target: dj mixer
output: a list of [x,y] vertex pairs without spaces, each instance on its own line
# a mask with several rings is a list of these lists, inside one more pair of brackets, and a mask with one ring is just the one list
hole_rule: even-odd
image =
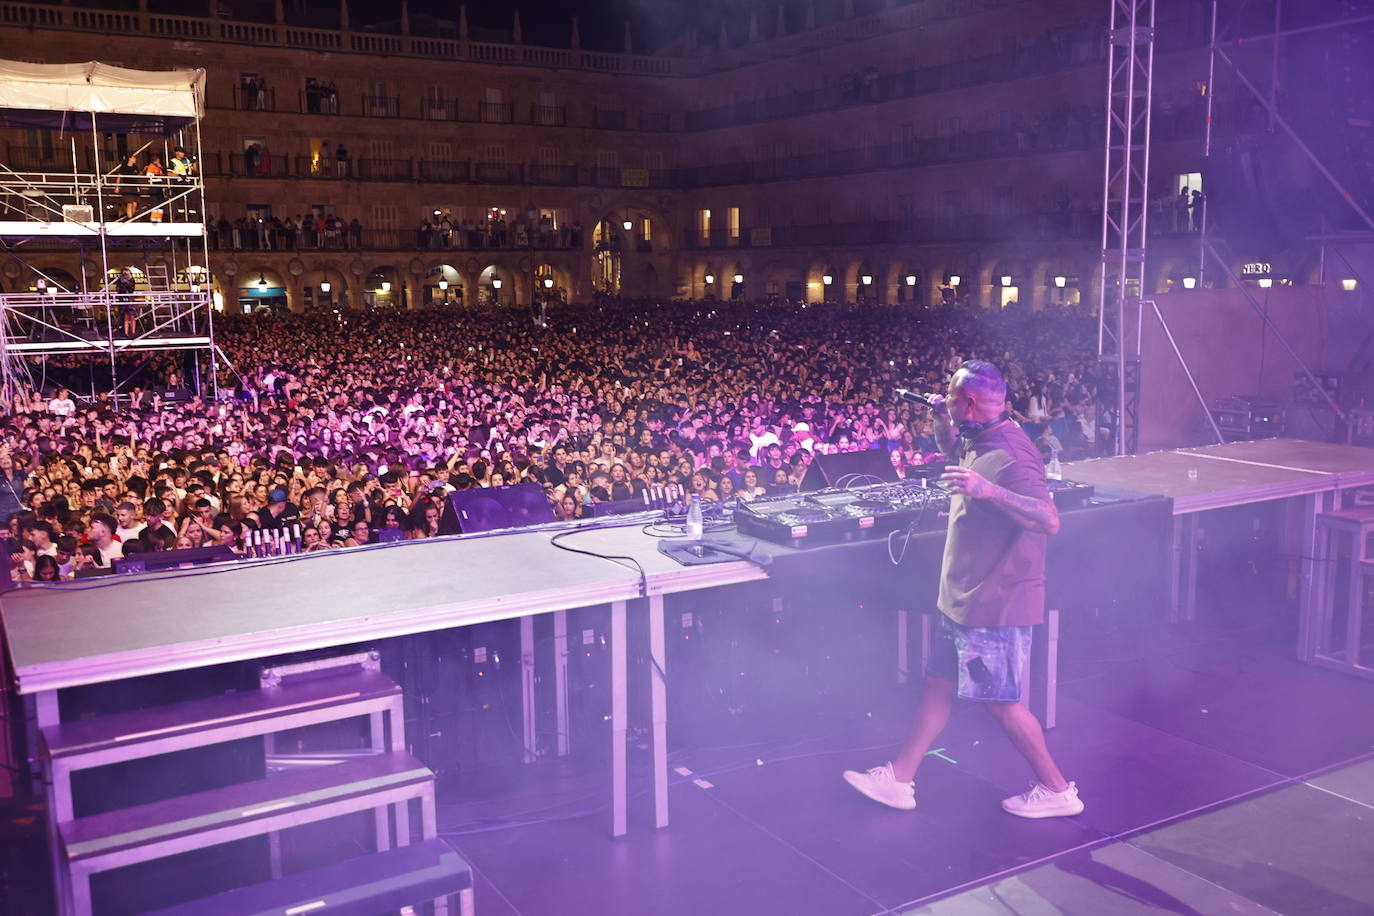
[[827,544],[882,535],[915,522],[918,531],[940,529],[946,525],[949,509],[949,494],[938,488],[925,486],[925,481],[903,481],[845,489],[828,489],[806,494],[792,494],[738,503],[733,520],[741,533],[773,542],[795,546]]
[[[948,522],[951,493],[930,481],[917,479],[875,484],[845,489],[827,489],[804,494],[790,494],[737,503],[734,514],[735,527],[743,534],[794,547],[813,546],[883,536],[892,531],[910,527],[914,532],[943,530]],[[1081,506],[1093,495],[1092,485],[1054,480],[1050,484],[1051,494],[1060,510]]]

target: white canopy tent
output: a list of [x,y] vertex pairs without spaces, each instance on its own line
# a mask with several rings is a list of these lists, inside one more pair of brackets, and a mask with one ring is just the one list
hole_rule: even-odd
[[167,134],[204,115],[205,70],[201,69],[153,71],[136,70],[95,62],[64,64],[39,64],[0,59],[0,124],[13,127],[90,128],[92,115],[98,130]]

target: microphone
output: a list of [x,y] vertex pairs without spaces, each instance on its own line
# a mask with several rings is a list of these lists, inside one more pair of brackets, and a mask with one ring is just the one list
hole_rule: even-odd
[[902,388],[896,388],[895,392],[899,398],[924,404],[929,407],[935,408],[936,406],[930,398],[918,392]]

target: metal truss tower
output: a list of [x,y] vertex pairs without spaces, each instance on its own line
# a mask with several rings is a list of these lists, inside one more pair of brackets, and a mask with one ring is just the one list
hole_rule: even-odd
[[1105,163],[1104,176],[1098,347],[1098,417],[1110,416],[1115,455],[1135,452],[1139,431],[1140,319],[1146,260],[1151,116],[1155,30],[1155,0],[1110,0],[1110,13]]

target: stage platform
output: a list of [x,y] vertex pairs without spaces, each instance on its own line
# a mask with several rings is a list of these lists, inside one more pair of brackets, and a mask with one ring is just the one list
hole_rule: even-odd
[[1171,497],[1177,515],[1374,484],[1374,449],[1293,439],[1266,439],[1129,456],[1087,460],[1064,464],[1065,479],[1124,488]]
[[1122,486],[1171,497],[1175,519],[1171,618],[1190,622],[1197,616],[1196,583],[1201,521],[1206,512],[1271,502],[1280,505],[1285,516],[1279,560],[1290,566],[1290,589],[1298,599],[1302,630],[1299,635],[1298,657],[1311,661],[1315,655],[1322,612],[1324,561],[1316,517],[1341,505],[1346,491],[1374,485],[1374,449],[1302,440],[1276,438],[1076,462],[1064,465],[1064,477],[1097,485]]
[[[489,621],[758,580],[767,576],[763,568],[743,560],[684,568],[657,551],[657,542],[633,522],[615,527],[592,521],[560,541],[595,555],[567,552],[552,543],[551,531],[524,530],[488,536],[444,538],[119,579],[100,579],[49,589],[25,589],[7,594],[0,602],[18,688],[24,694]],[[1293,440],[1264,440],[1216,447],[1073,463],[1064,469],[1067,478],[1171,497],[1174,515],[1374,484],[1374,450]],[[770,556],[795,552],[760,542],[758,553]]]
[[744,560],[685,568],[657,551],[656,544],[635,522],[618,528],[591,523],[559,540],[579,550],[630,558],[617,560],[563,550],[551,544],[552,531],[524,531],[488,536],[442,538],[302,555],[249,563],[230,563],[135,577],[91,579],[52,589],[22,589],[0,598],[16,683],[23,694],[245,660],[601,604],[762,579],[765,572]]

